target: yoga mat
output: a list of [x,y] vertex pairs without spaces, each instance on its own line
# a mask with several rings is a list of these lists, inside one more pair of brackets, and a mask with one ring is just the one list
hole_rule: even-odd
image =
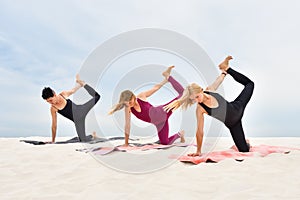
[[111,147],[95,147],[80,149],[76,149],[76,151],[88,153],[92,152],[93,153],[97,155],[105,155],[110,153],[114,151],[126,152],[133,151],[144,151],[154,149],[167,149],[173,147],[186,147],[191,145],[192,144],[184,143],[176,143],[169,145],[163,145],[155,143],[147,143],[143,144],[139,143],[130,143],[130,146],[124,147],[126,146],[119,145],[121,146]]
[[293,150],[300,150],[299,148],[295,148],[278,146],[262,145],[258,145],[260,146],[253,146],[250,148],[250,152],[245,152],[245,153],[237,151],[237,148],[234,146],[227,150],[223,151],[217,151],[204,154],[203,155],[194,157],[190,156],[180,156],[179,158],[173,155],[169,158],[177,158],[179,161],[184,162],[195,164],[199,164],[203,162],[218,162],[225,159],[234,159],[238,161],[242,161],[246,158],[250,157],[254,157],[256,155],[263,157],[273,153],[284,153],[286,154]]
[[[94,144],[97,143],[110,141],[117,140],[123,140],[126,138],[122,137],[113,137],[109,138],[97,138],[90,141],[84,143]],[[40,145],[53,144],[53,143],[43,142],[45,141],[28,140],[20,140],[20,142],[23,142],[35,145]],[[63,144],[74,143],[78,143],[80,142],[77,136],[73,138],[65,141],[59,141],[54,143],[55,144]],[[138,139],[128,139],[131,141],[136,141],[140,139]],[[90,135],[87,136],[88,139],[92,139],[92,136]]]

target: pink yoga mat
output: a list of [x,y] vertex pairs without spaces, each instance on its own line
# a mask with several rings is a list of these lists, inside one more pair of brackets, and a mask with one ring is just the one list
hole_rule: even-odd
[[97,155],[105,155],[110,153],[116,150],[115,147],[101,147],[98,149],[93,151],[94,154]]
[[[177,159],[182,162],[186,162],[190,163],[197,164],[204,162],[218,162],[222,160],[230,158],[236,160],[241,161],[248,157],[252,157],[256,155],[263,157],[268,155],[272,153],[288,153],[292,150],[300,150],[299,148],[284,147],[278,146],[261,145],[257,146],[254,146],[250,148],[250,152],[242,153],[243,152],[238,152],[235,146],[234,146],[227,150],[223,151],[217,151],[204,154],[200,156],[193,157],[189,156],[181,156]],[[174,159],[174,156],[170,157]]]

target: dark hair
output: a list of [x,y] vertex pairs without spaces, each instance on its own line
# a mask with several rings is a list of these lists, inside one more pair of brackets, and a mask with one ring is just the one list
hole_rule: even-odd
[[49,87],[45,87],[42,92],[42,98],[46,100],[47,99],[54,96],[54,91]]

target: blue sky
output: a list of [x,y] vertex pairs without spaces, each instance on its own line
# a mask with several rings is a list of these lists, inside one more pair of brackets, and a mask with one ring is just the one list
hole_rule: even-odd
[[[236,59],[231,63],[238,69],[252,78],[256,85],[255,92],[243,118],[247,136],[299,136],[300,131],[298,114],[300,110],[299,104],[300,92],[298,86],[299,79],[300,25],[300,4],[297,0],[277,1],[268,1],[248,0],[244,1],[234,0],[212,1],[193,0],[187,1],[170,0],[160,1],[117,0],[111,1],[107,0],[43,1],[33,0],[17,1],[0,0],[0,87],[2,94],[0,100],[1,109],[0,126],[0,137],[29,136],[33,135],[50,136],[50,117],[49,106],[40,97],[42,88],[49,85],[59,91],[74,87],[74,76],[78,73],[83,62],[96,47],[112,37],[126,31],[142,28],[159,28],[171,30],[187,36],[199,44],[207,53],[216,65],[228,54],[232,55]],[[228,100],[232,100],[242,88],[231,79],[227,77],[224,83],[225,96]],[[72,123],[60,117],[58,126],[58,136],[72,136],[76,134]],[[224,136],[228,134],[224,129]]]

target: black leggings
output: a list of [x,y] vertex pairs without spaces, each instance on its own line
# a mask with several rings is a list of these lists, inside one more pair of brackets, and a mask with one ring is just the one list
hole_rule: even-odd
[[[225,124],[229,129],[235,144],[240,152],[249,152],[249,147],[245,139],[245,137],[241,120],[243,115],[244,110],[250,99],[253,93],[254,87],[254,83],[247,77],[231,68],[230,67],[227,71],[235,80],[245,86],[241,93],[239,95],[234,101],[229,103],[228,109],[234,110],[232,113],[231,117],[229,117],[228,121],[225,122]],[[226,111],[230,113],[230,110]]]
[[73,105],[72,109],[74,118],[74,121],[77,133],[80,141],[85,142],[90,141],[91,139],[91,137],[86,137],[85,128],[85,120],[86,116],[93,106],[97,103],[100,98],[100,96],[93,88],[86,84],[84,87],[87,91],[92,97],[89,101],[81,105]]

